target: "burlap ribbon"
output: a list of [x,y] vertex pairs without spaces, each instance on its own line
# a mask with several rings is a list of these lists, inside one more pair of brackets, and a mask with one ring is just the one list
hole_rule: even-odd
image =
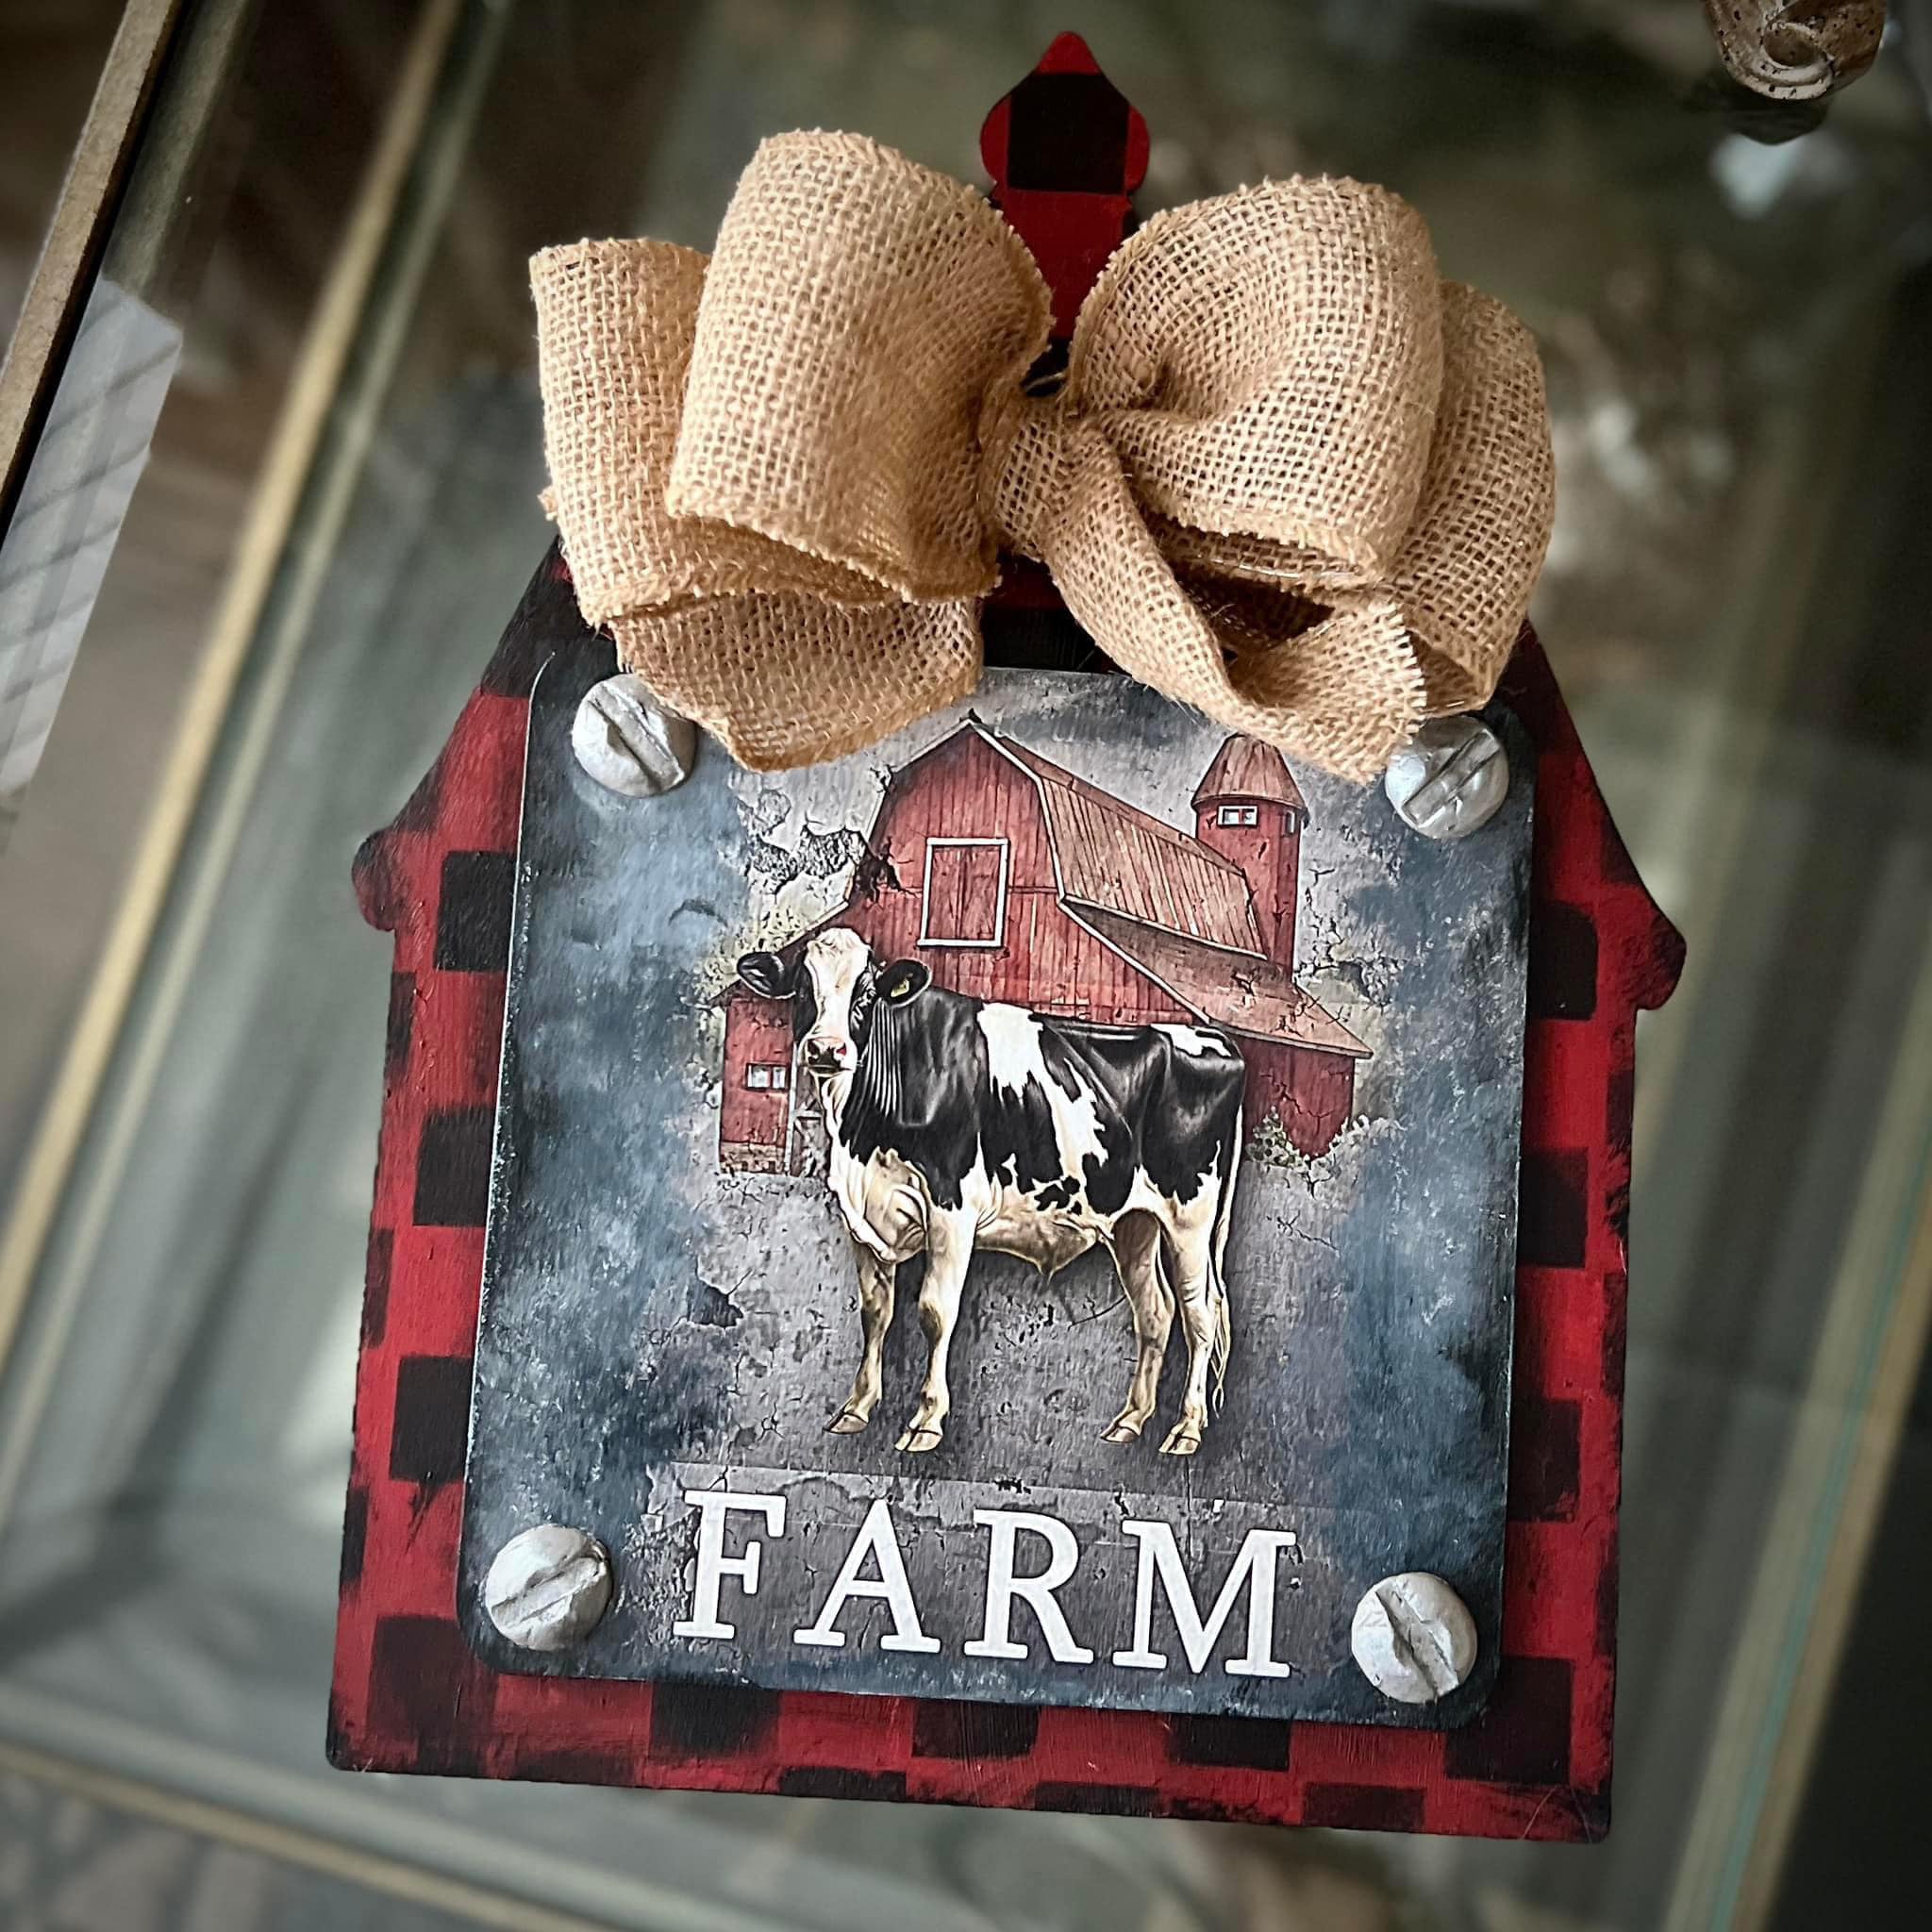
[[981,667],[976,602],[995,584],[1001,549],[1043,560],[1071,612],[1124,670],[1225,724],[1351,778],[1374,774],[1424,716],[1473,708],[1490,696],[1522,622],[1551,528],[1553,468],[1540,366],[1527,331],[1498,303],[1439,277],[1424,223],[1395,194],[1346,179],[1292,177],[1159,214],[1117,250],[1083,306],[1058,391],[1029,395],[1022,384],[1049,341],[1049,293],[1024,243],[979,193],[860,137],[810,132],[766,141],[741,179],[711,256],[652,241],[588,242],[541,252],[532,263],[554,513],[585,615],[668,705],[708,725],[746,766],[781,769],[853,751],[967,693]]

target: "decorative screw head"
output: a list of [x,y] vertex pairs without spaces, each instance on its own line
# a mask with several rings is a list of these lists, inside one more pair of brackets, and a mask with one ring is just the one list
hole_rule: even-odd
[[1414,829],[1434,840],[1448,841],[1467,837],[1492,818],[1507,795],[1509,774],[1507,757],[1498,736],[1474,715],[1425,721],[1408,744],[1392,758],[1385,773],[1384,791],[1400,818]]
[[583,1532],[557,1524],[541,1524],[510,1538],[492,1561],[484,1585],[484,1606],[492,1624],[505,1638],[520,1647],[541,1653],[571,1648],[593,1628],[608,1608],[612,1591],[611,1565],[605,1546]]
[[602,680],[582,697],[573,724],[571,742],[584,772],[607,789],[631,798],[656,796],[675,788],[690,774],[696,758],[697,730],[691,721],[666,709],[636,675],[625,674]]
[[1445,1695],[1468,1679],[1478,1653],[1474,1620],[1455,1591],[1441,1577],[1429,1573],[1404,1573],[1378,1581],[1358,1602],[1351,1625],[1351,1653],[1370,1682],[1391,1699],[1410,1704],[1429,1703]]

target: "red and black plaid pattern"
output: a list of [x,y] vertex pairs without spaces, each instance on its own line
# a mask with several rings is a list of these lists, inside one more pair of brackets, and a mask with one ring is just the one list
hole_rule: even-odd
[[1062,342],[1072,334],[1080,303],[1131,224],[1131,197],[1145,176],[1150,139],[1144,119],[1099,69],[1085,42],[1076,35],[1063,34],[1055,41],[1033,72],[993,108],[981,129],[980,152],[993,186],[992,200],[1031,250],[1055,297],[1054,335]]
[[[460,1516],[528,693],[544,657],[583,631],[566,573],[554,552],[538,575],[436,766],[393,824],[365,843],[355,872],[364,915],[395,937],[383,1117],[371,1236],[330,1726],[332,1761],[354,1768],[1551,1839],[1598,1839],[1608,1822],[1634,1015],[1666,998],[1681,966],[1682,943],[1644,892],[1609,819],[1540,646],[1525,629],[1504,689],[1539,750],[1509,1492],[1500,1675],[1484,1713],[1454,1732],[494,1674],[471,1655],[456,1621]],[[1096,199],[1118,235],[1145,154],[1145,127],[1100,78],[1083,46],[1062,42],[988,123],[986,150],[1006,206],[1009,170],[1071,166],[1048,140],[1017,137],[1036,79],[1077,79],[1083,141],[1118,141],[1118,189],[1060,189],[1070,246],[1047,266],[1062,297],[1087,266]]]
[[554,557],[540,574],[438,765],[396,823],[363,848],[357,881],[366,913],[395,935],[387,1074],[345,1540],[330,1755],[352,1767],[1553,1838],[1599,1837],[1607,1822],[1629,1128],[1635,1011],[1666,996],[1682,949],[1641,889],[1607,815],[1538,644],[1524,634],[1507,691],[1540,748],[1510,1486],[1501,1674],[1486,1712],[1447,1734],[1279,1722],[496,1676],[471,1657],[454,1618],[458,1536],[528,683],[548,648],[582,634],[566,574]]

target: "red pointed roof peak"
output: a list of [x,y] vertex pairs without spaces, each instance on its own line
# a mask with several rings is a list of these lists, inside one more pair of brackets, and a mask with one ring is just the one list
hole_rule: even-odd
[[1029,247],[1053,292],[1056,337],[1070,338],[1081,303],[1102,267],[1124,237],[1131,219],[1131,196],[1145,177],[1150,143],[1145,120],[1099,67],[1084,40],[1062,33],[1035,66],[990,112],[981,130],[980,154],[992,182],[992,201]]
[[1282,754],[1276,748],[1252,737],[1238,734],[1227,737],[1216,754],[1190,802],[1197,811],[1205,805],[1231,799],[1284,804],[1307,820],[1307,803]]

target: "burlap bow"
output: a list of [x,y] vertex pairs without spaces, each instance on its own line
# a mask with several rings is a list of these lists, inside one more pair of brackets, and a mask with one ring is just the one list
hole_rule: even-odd
[[1058,391],[1029,396],[1022,384],[1049,341],[1049,293],[1024,243],[979,193],[858,136],[809,133],[766,141],[741,179],[711,256],[652,241],[582,242],[533,259],[553,509],[585,614],[668,705],[708,725],[746,766],[778,769],[851,752],[968,692],[981,667],[976,602],[995,584],[1001,548],[1043,560],[1072,614],[1127,672],[1228,725],[1351,778],[1374,774],[1425,715],[1467,710],[1489,698],[1524,617],[1552,523],[1553,467],[1540,367],[1527,331],[1497,302],[1439,278],[1424,223],[1395,194],[1344,179],[1294,177],[1161,213],[1116,251],[1082,308]]

